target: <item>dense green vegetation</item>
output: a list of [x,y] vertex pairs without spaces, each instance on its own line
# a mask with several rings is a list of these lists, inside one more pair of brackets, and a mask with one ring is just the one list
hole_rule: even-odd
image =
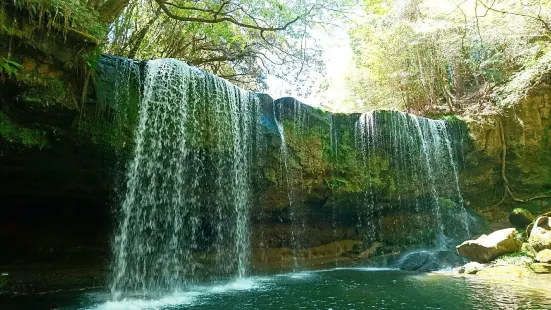
[[[373,108],[392,108],[424,114],[442,113],[459,114],[468,110],[479,110],[510,106],[524,97],[533,85],[543,81],[551,60],[549,45],[551,29],[549,17],[551,5],[548,1],[430,0],[392,1],[388,0],[302,1],[213,0],[207,1],[169,0],[88,0],[84,1],[50,0],[16,0],[14,6],[29,13],[29,19],[65,35],[77,33],[98,44],[98,49],[83,55],[84,61],[93,70],[96,57],[101,52],[137,59],[176,58],[209,71],[253,91],[265,90],[268,76],[277,76],[299,87],[316,72],[324,71],[319,33],[329,36],[340,28],[349,30],[355,66],[347,75],[350,94],[343,105],[362,111]],[[3,30],[14,36],[29,36],[32,32],[11,25],[2,7]],[[17,68],[11,65],[10,56],[1,62],[3,76],[12,76]]]
[[547,1],[489,1],[485,0],[447,1],[413,0],[404,1],[364,0],[364,8],[366,16],[363,23],[350,32],[356,57],[356,68],[349,78],[353,94],[348,100],[361,107],[390,107],[424,114],[435,111],[454,112],[470,109],[481,109],[514,104],[526,95],[531,86],[541,81],[550,64],[550,51],[549,42],[551,31],[548,17],[551,11],[551,4]]

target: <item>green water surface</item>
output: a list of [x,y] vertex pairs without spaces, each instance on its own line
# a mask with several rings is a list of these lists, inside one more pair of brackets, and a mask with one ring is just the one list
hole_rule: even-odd
[[485,279],[478,277],[460,277],[445,275],[410,273],[393,270],[386,270],[363,268],[356,268],[294,273],[262,277],[254,277],[215,284],[189,287],[181,292],[150,299],[131,298],[120,301],[110,301],[110,295],[105,292],[77,292],[52,294],[41,296],[21,296],[0,300],[0,309],[193,309],[211,309],[215,310],[238,309],[551,309],[551,277],[541,277]]

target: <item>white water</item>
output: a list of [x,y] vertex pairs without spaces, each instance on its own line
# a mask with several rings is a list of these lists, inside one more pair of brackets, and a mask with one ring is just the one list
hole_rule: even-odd
[[249,222],[250,194],[250,169],[253,128],[257,123],[256,97],[218,78],[176,60],[162,59],[148,62],[139,114],[139,122],[135,135],[135,151],[127,171],[126,190],[120,212],[119,227],[115,241],[114,274],[111,287],[114,298],[119,299],[127,295],[175,292],[192,283],[201,275],[245,277],[248,273],[250,249]]
[[[135,139],[135,150],[126,175],[126,187],[119,216],[119,226],[115,240],[113,271],[111,290],[115,301],[121,301],[128,297],[172,296],[181,302],[195,297],[183,292],[204,280],[216,281],[230,277],[245,278],[249,273],[250,251],[250,212],[252,197],[253,142],[259,115],[258,100],[255,96],[211,75],[175,60],[166,59],[147,62]],[[446,243],[447,234],[469,236],[467,217],[459,187],[458,171],[446,122],[434,121],[397,112],[389,112],[392,116],[380,117],[373,113],[363,114],[356,127],[357,145],[367,178],[363,205],[358,206],[357,228],[367,245],[383,237],[381,210],[388,206],[379,203],[378,183],[390,182],[398,202],[393,208],[409,208],[418,213],[431,210],[438,232],[437,242]],[[296,100],[285,117],[281,106],[276,122],[281,142],[279,151],[283,182],[287,188],[291,233],[289,242],[293,250],[293,270],[298,270],[298,251],[306,246],[305,207],[294,187],[302,180],[302,171],[297,171],[285,134],[284,124],[294,126],[292,138],[299,144],[306,131],[308,113]],[[462,225],[451,227],[443,216],[441,199],[447,199],[461,206],[460,218]],[[329,121],[331,156],[337,157],[338,142],[333,120]],[[376,180],[377,174],[390,171],[399,178],[389,180]],[[332,209],[331,223],[336,237],[336,210]],[[433,223],[424,223],[422,219],[411,219],[430,228]],[[386,167],[380,167],[381,160],[377,156],[386,160]],[[413,194],[403,188],[413,188]]]
[[[377,193],[386,190],[398,200],[392,206],[406,212],[432,212],[434,223],[438,233],[433,241],[438,248],[443,248],[449,238],[470,238],[468,218],[460,188],[457,163],[453,155],[451,140],[446,122],[441,120],[432,120],[403,113],[386,111],[384,112],[371,112],[362,115],[356,126],[356,139],[368,179],[366,185],[364,203],[358,210],[358,229],[364,230],[366,239],[371,240],[385,237],[377,235],[382,231],[382,223],[378,221],[381,217]],[[450,221],[449,216],[444,216],[443,203],[457,206],[454,216],[458,217],[460,224]],[[419,219],[418,225],[430,228],[431,224]]]

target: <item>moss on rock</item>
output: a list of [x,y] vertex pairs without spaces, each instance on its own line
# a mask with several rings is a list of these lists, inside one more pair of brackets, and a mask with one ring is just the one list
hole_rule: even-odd
[[46,137],[46,132],[42,130],[32,129],[26,128],[18,124],[11,120],[8,116],[1,112],[0,113],[0,136],[8,142],[22,145],[26,147],[36,147],[42,149],[48,145],[48,141]]

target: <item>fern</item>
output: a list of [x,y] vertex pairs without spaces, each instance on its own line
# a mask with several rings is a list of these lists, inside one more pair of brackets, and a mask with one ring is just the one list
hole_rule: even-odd
[[0,79],[1,79],[3,83],[5,80],[16,76],[21,68],[22,68],[22,65],[12,60],[11,60],[4,58],[0,62]]

